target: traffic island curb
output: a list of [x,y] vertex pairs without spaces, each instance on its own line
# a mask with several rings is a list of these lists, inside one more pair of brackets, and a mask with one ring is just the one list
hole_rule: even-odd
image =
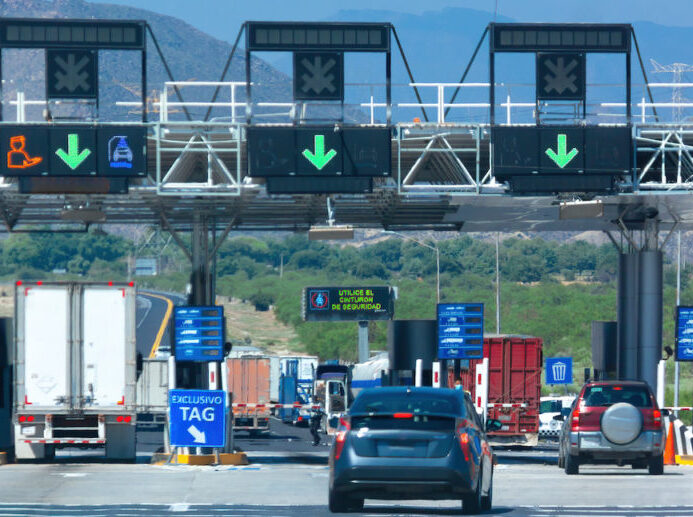
[[676,455],[675,458],[676,464],[681,465],[689,465],[689,466],[693,465],[693,455]]
[[218,459],[214,454],[210,455],[197,455],[181,454],[175,455],[171,453],[156,453],[152,455],[151,464],[158,465],[170,464],[175,465],[248,465],[249,463],[246,453],[241,452],[239,453],[220,453]]

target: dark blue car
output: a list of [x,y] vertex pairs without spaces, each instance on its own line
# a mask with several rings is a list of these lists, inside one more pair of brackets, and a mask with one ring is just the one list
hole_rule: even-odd
[[[429,499],[434,500],[453,499],[462,500],[461,510],[468,515],[490,510],[492,505],[493,453],[487,441],[485,430],[469,396],[462,391],[439,388],[390,387],[363,390],[355,400],[347,416],[343,417],[330,454],[329,507],[332,512],[362,511],[365,499]],[[500,427],[500,422],[490,419],[486,426],[490,430]]]

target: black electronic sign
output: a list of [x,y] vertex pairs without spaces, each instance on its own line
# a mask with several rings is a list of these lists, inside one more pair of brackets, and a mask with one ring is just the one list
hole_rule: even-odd
[[303,51],[307,50],[318,51],[359,52],[390,52],[390,24],[384,23],[328,23],[280,22],[246,22],[247,34],[246,47],[248,51]]
[[19,192],[23,194],[128,194],[128,178],[114,178],[87,176],[85,177],[61,177],[44,176],[40,177],[18,177]]
[[145,21],[95,20],[28,19],[0,18],[0,48],[75,48],[88,49],[145,50]]
[[385,320],[391,319],[394,313],[394,298],[392,288],[388,286],[378,286],[374,287],[306,287],[303,292],[303,316],[305,321],[352,321]]
[[275,177],[267,178],[267,190],[268,194],[328,194],[332,193],[353,194],[360,194],[372,192],[373,185],[372,178],[352,177],[340,177],[289,176],[285,177]]
[[517,127],[499,126],[492,129],[494,176],[500,181],[510,181],[513,191],[557,192],[562,191],[597,191],[611,188],[613,177],[629,175],[632,171],[632,136],[631,127],[565,126]]
[[46,49],[46,99],[75,98],[89,98],[96,99],[98,95],[98,52],[94,50],[66,49]]
[[248,148],[248,175],[255,177],[276,177],[297,176],[326,177],[335,176],[382,177],[391,175],[391,131],[387,128],[342,128],[336,131],[334,126],[315,127],[250,127],[247,132]]
[[137,177],[146,175],[146,127],[121,125],[4,125],[0,127],[0,176],[18,177],[37,176],[67,176]]
[[534,23],[527,24],[519,23],[494,23],[490,25],[491,31],[491,52],[581,52],[629,52],[630,46],[631,26],[626,24],[556,24]]
[[174,308],[174,353],[177,361],[192,361],[203,362],[223,360],[224,350],[225,331],[223,307],[219,306],[180,306]]
[[334,52],[295,52],[293,57],[294,71],[293,79],[294,89],[294,100],[335,100],[344,101],[344,62],[342,53]]
[[536,64],[536,100],[578,100],[584,102],[586,89],[586,62],[584,54],[558,53],[537,53]]

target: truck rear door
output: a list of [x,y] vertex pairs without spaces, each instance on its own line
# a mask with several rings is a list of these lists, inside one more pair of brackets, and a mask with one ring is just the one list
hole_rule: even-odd
[[71,384],[70,365],[70,288],[66,286],[42,286],[36,285],[26,286],[18,285],[16,289],[17,317],[17,356],[20,370],[23,357],[24,372],[18,371],[18,380],[22,379],[24,383],[24,393],[20,388],[17,393],[19,399],[17,405],[34,409],[62,407],[70,407]]
[[133,320],[127,316],[133,311],[128,309],[129,304],[134,303],[134,288],[119,286],[85,286],[83,290],[82,303],[82,319],[83,339],[82,360],[83,370],[82,395],[86,406],[122,408],[134,404],[134,370],[135,366]]

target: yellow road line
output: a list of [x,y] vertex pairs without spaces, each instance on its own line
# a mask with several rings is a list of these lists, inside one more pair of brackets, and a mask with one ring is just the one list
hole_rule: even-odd
[[173,302],[168,298],[160,295],[149,293],[140,293],[144,296],[152,297],[160,299],[167,303],[167,308],[165,314],[149,355],[149,358],[154,358],[157,350],[160,345],[162,339],[167,327],[173,308]]

